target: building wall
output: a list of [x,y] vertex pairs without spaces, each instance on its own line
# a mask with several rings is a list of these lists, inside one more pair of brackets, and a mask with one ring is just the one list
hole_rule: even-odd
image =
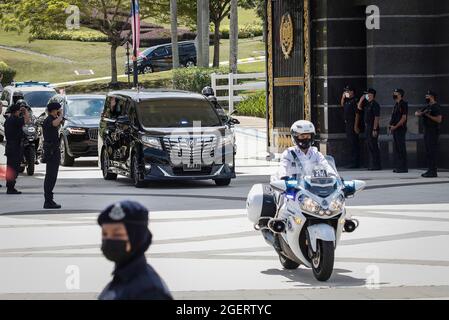
[[[424,1],[416,0],[311,0],[313,67],[313,116],[318,125],[323,143],[321,148],[328,153],[335,155],[339,165],[347,164],[349,148],[345,141],[343,117],[343,111],[339,104],[343,86],[351,83],[356,89],[359,97],[365,88],[374,87],[378,93],[376,100],[381,104],[381,133],[380,142],[384,167],[392,167],[392,137],[387,135],[387,129],[393,105],[392,90],[399,87],[406,91],[406,99],[409,103],[408,140],[407,144],[410,167],[425,167],[424,147],[422,141],[422,128],[413,113],[419,108],[424,106],[424,96],[427,89],[432,89],[438,93],[445,120],[442,126],[439,166],[449,168],[449,91],[449,32],[449,1],[433,0]],[[380,10],[380,30],[367,30],[365,23],[366,18],[365,9],[369,5],[377,5]]]

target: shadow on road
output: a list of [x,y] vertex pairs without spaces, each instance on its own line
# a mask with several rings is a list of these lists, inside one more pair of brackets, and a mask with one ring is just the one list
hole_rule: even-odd
[[279,275],[283,276],[289,280],[288,282],[294,282],[299,284],[295,285],[299,287],[310,286],[351,286],[358,287],[366,285],[366,280],[353,277],[344,274],[352,272],[350,270],[342,269],[334,269],[331,277],[328,281],[324,282],[319,281],[314,278],[312,269],[301,267],[295,270],[277,269],[269,269],[261,273],[268,275]]

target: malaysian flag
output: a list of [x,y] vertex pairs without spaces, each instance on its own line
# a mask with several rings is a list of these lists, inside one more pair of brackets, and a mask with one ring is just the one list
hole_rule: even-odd
[[131,17],[132,35],[133,51],[133,55],[137,56],[135,58],[140,55],[139,51],[140,45],[140,14],[139,1],[137,0],[131,0]]

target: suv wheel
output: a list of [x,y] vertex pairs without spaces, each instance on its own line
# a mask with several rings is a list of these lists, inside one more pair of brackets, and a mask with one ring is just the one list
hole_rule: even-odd
[[109,159],[108,154],[106,148],[104,148],[102,152],[101,159],[102,163],[101,168],[102,166],[102,171],[104,180],[113,180],[117,179],[117,174],[109,172]]
[[142,178],[142,175],[140,171],[138,161],[137,156],[135,153],[132,157],[131,176],[133,180],[134,184],[134,185],[136,188],[140,188],[145,187],[145,182]]
[[190,68],[195,66],[195,65],[194,61],[190,60],[188,61],[187,61],[185,65],[187,67],[185,68]]
[[61,156],[60,160],[60,164],[63,166],[73,166],[75,161],[73,157],[72,157],[68,154],[67,149],[65,145],[65,141],[63,137],[61,137],[60,148]]
[[153,73],[154,71],[152,66],[145,66],[143,70],[143,74],[149,73]]

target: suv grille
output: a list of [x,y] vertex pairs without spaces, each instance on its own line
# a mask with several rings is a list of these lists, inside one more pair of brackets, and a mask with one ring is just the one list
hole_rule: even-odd
[[99,129],[97,128],[92,128],[94,129],[90,129],[88,130],[89,138],[92,140],[98,140],[98,135]]

